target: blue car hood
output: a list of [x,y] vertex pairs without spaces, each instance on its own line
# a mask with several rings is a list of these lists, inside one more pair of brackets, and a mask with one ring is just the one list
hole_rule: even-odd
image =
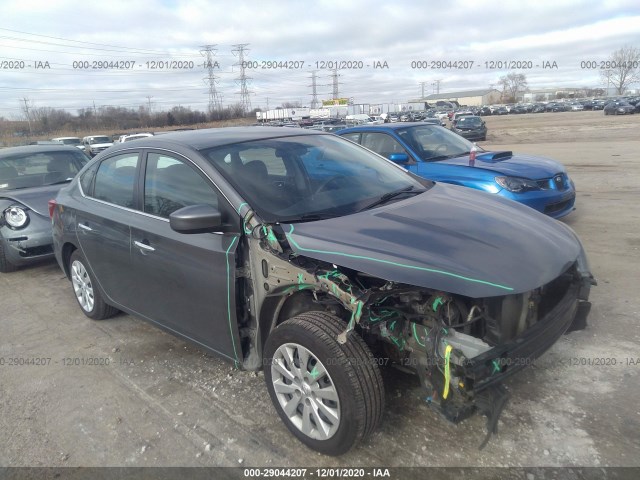
[[[484,152],[477,155],[475,163],[475,168],[481,168],[485,170],[489,170],[503,175],[521,177],[537,180],[549,178],[560,172],[565,172],[564,166],[554,160],[541,157],[517,154],[516,156],[511,152]],[[469,167],[469,158],[467,154],[462,156],[435,162],[441,164],[447,164],[465,166]]]
[[582,246],[572,230],[559,222],[522,205],[497,196],[454,185],[436,184],[423,194],[385,206],[347,216],[312,222],[282,225],[290,246],[296,254],[335,264],[387,280],[478,298],[526,292],[546,284],[568,269],[578,258],[582,251]]

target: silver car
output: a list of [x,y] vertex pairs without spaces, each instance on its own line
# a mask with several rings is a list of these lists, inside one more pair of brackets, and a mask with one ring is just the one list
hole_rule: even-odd
[[70,182],[89,159],[75,147],[51,144],[8,148],[0,150],[0,270],[4,273],[16,270],[20,266],[53,256],[51,226],[48,209],[48,201],[54,198],[61,187]]

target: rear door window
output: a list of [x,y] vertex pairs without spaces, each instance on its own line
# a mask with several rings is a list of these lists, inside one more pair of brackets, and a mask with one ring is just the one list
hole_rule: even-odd
[[100,200],[117,205],[129,208],[134,208],[134,189],[137,169],[139,161],[139,156],[137,152],[133,152],[108,158],[101,162],[95,177],[93,197]]

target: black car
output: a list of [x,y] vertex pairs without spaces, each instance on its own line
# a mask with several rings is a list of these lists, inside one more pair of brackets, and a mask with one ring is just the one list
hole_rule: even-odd
[[487,130],[485,122],[478,116],[462,116],[454,121],[451,127],[451,130],[461,136],[469,140],[486,140]]
[[631,114],[635,113],[635,107],[625,101],[613,101],[606,104],[603,109],[605,115],[620,115]]
[[548,349],[564,332],[584,327],[592,278],[580,240],[568,226],[515,202],[462,187],[436,183],[418,177],[362,147],[339,136],[301,129],[246,127],[174,133],[118,145],[95,157],[57,197],[52,209],[55,253],[84,315],[101,320],[121,310],[147,320],[246,370],[264,369],[267,388],[277,412],[289,430],[310,448],[332,455],[344,453],[376,428],[382,418],[385,396],[379,365],[392,363],[414,371],[431,406],[456,423],[477,411],[489,416],[488,431],[493,432],[508,396],[501,383]]
[[56,196],[59,189],[73,178],[88,161],[87,155],[74,146],[65,146],[59,142],[51,142],[43,145],[6,148],[0,150],[0,272],[11,272],[22,266],[53,256],[52,245],[51,226],[48,209],[48,201]]
[[563,112],[567,111],[567,107],[564,103],[556,102],[551,102],[547,104],[546,109],[547,112]]

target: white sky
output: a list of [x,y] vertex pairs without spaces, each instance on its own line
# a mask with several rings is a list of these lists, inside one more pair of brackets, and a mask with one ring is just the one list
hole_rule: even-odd
[[[304,62],[303,69],[246,70],[252,107],[275,107],[288,100],[311,104],[311,71],[317,69],[318,100],[332,98],[330,70],[319,70],[316,61],[361,61],[365,68],[339,71],[339,96],[352,97],[356,103],[404,102],[421,94],[420,82],[426,82],[425,94],[433,93],[433,82],[440,79],[440,92],[488,88],[511,69],[486,69],[485,61],[531,61],[534,68],[525,70],[530,88],[603,87],[598,71],[581,69],[581,61],[605,61],[613,51],[627,44],[640,48],[640,4],[638,0],[602,1],[565,0],[518,2],[451,0],[447,2],[355,0],[294,1],[116,0],[93,2],[73,0],[24,0],[1,6],[0,24],[0,82],[0,117],[15,118],[20,114],[20,99],[27,97],[32,106],[70,109],[72,113],[83,107],[109,105],[137,108],[150,102],[154,111],[180,105],[206,111],[208,98],[199,46],[217,43],[217,89],[224,105],[239,102],[238,59],[232,52],[234,44],[248,43],[247,60],[261,62],[267,60]],[[411,61],[474,61],[472,70],[434,69],[411,69]],[[75,70],[72,62],[136,61],[130,70]],[[149,70],[147,61],[194,61],[193,70]],[[36,61],[49,62],[50,69],[34,69]],[[387,62],[389,69],[372,68],[374,61]],[[543,62],[557,62],[558,69],[542,69]],[[8,62],[23,62],[26,68],[10,69]]]

